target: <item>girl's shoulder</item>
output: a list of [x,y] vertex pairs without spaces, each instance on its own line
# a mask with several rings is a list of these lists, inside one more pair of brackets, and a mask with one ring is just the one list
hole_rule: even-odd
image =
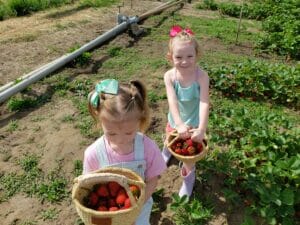
[[143,133],[144,148],[145,152],[150,152],[148,151],[152,152],[149,154],[152,154],[156,152],[156,151],[160,151],[160,150],[156,142],[152,139],[144,134]]
[[145,134],[141,134],[143,135],[144,145],[157,146],[156,142],[152,139],[146,135]]
[[209,82],[209,78],[208,73],[204,70],[202,68],[198,67],[197,70],[198,71],[197,74],[197,79],[199,83],[205,82]]
[[174,83],[175,79],[175,68],[173,68],[169,70],[164,74],[164,79],[166,83]]

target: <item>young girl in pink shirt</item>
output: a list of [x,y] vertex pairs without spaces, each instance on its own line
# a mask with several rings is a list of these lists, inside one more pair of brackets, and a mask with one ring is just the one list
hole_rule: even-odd
[[85,174],[96,170],[100,168],[111,166],[117,167],[128,168],[134,171],[144,178],[146,186],[146,199],[141,213],[136,221],[135,225],[150,225],[150,216],[153,203],[152,194],[155,190],[160,174],[166,169],[166,165],[162,157],[160,150],[155,142],[141,132],[145,131],[149,123],[149,110],[146,95],[146,90],[143,84],[139,81],[132,81],[126,84],[121,84],[116,80],[112,79],[108,79],[102,81],[96,85],[95,90],[90,93],[88,98],[89,102],[88,107],[91,115],[94,119],[99,127],[103,129],[103,135],[87,148],[84,153],[83,172]]

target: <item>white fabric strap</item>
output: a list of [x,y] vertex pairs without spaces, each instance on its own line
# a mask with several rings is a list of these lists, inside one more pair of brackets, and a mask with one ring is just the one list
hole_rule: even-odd
[[144,160],[144,145],[143,134],[139,132],[136,135],[134,145],[134,154],[135,160]]

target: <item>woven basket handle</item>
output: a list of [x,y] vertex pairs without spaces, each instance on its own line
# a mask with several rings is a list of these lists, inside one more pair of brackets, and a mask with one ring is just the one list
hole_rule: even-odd
[[[137,201],[138,201],[140,200],[136,200],[131,191],[128,184],[129,183],[132,184],[136,185],[141,189],[139,190],[145,189],[145,183],[140,181],[137,181],[132,179],[126,178],[128,179],[128,183],[127,183],[126,182],[127,187],[125,188],[127,192],[130,199],[131,203],[134,203],[134,205],[137,205]],[[139,199],[145,199],[145,191],[140,191],[140,195]]]

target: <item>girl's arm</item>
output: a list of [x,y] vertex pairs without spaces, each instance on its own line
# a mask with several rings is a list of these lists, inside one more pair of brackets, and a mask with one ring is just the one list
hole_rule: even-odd
[[146,184],[145,188],[146,186],[145,193],[145,202],[151,197],[156,188],[159,176],[156,176],[152,178],[151,179],[146,181],[145,184]]
[[201,88],[200,89],[200,97],[199,108],[200,106],[199,115],[199,127],[190,131],[193,131],[192,138],[195,142],[202,142],[203,139],[207,128],[208,123],[209,111],[209,78],[206,72],[205,72],[201,70],[200,75],[198,81]]
[[178,133],[182,138],[186,135],[188,135],[188,127],[181,119],[178,107],[177,97],[174,89],[173,82],[172,78],[173,70],[170,70],[164,74],[164,79],[166,90],[169,107],[169,110],[174,120],[176,127],[176,129]]

